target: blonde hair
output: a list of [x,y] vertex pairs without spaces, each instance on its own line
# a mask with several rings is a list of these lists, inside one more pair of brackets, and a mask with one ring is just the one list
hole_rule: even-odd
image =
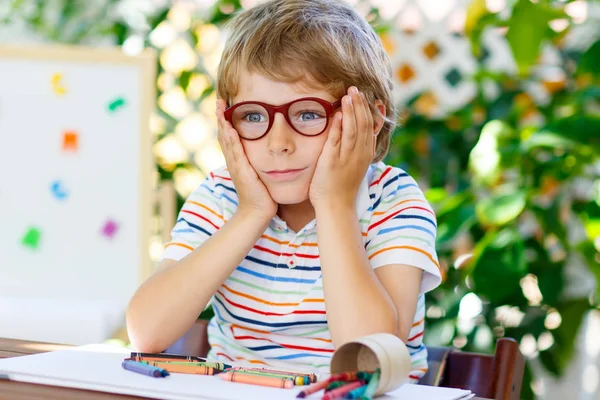
[[231,105],[231,99],[237,94],[240,74],[244,68],[249,72],[254,72],[276,81],[292,83],[301,82],[311,86],[321,86],[338,99],[346,94],[349,87],[354,85],[366,95],[374,115],[380,115],[374,101],[380,100],[385,107],[387,116],[382,116],[385,121],[377,139],[377,148],[374,162],[382,160],[388,152],[390,140],[395,124],[395,110],[392,98],[393,81],[390,61],[379,37],[367,21],[344,0],[272,0],[243,11],[232,18],[227,25],[230,35],[227,39],[217,73],[217,96]]

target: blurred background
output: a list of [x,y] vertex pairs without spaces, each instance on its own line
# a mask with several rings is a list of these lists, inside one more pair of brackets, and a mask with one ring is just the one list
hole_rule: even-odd
[[[380,34],[392,61],[395,81],[394,97],[401,113],[386,162],[403,168],[416,178],[437,212],[438,226],[437,248],[444,275],[443,286],[428,294],[425,343],[437,346],[451,346],[468,351],[493,352],[496,338],[515,337],[528,360],[522,397],[600,399],[600,252],[600,2],[575,0],[350,0]],[[119,48],[131,56],[149,48],[157,52],[156,100],[150,123],[155,164],[153,185],[175,201],[168,213],[155,211],[149,250],[151,261],[159,260],[177,211],[186,197],[213,169],[225,164],[216,138],[215,103],[216,70],[226,33],[222,25],[235,11],[255,5],[260,0],[4,0],[0,2],[0,45],[61,44]],[[210,318],[209,309],[200,318]]]

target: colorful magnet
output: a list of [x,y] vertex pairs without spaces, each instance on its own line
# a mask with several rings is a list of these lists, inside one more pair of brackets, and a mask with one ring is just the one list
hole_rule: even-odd
[[36,249],[39,247],[41,239],[41,232],[38,228],[34,227],[30,227],[22,239],[22,243],[23,245],[32,249]]
[[126,102],[124,98],[120,97],[118,97],[109,103],[108,108],[109,112],[113,113],[117,111],[121,108],[125,106]]
[[107,220],[102,228],[102,234],[107,237],[112,239],[116,234],[119,228],[117,223],[113,220],[109,219],[110,220]]
[[53,196],[58,200],[64,200],[68,197],[68,193],[64,185],[60,180],[55,180],[51,185],[50,189]]
[[64,95],[67,91],[65,86],[62,83],[62,81],[63,77],[61,73],[56,73],[52,75],[52,77],[51,82],[54,93],[60,96]]
[[78,136],[77,132],[73,131],[65,131],[63,135],[63,150],[68,151],[77,151],[79,143]]

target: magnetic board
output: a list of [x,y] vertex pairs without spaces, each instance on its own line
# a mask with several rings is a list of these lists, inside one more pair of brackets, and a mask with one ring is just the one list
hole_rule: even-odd
[[[135,55],[126,55],[118,48],[91,48],[71,46],[0,47],[0,298],[12,299],[14,304],[22,304],[24,299],[59,301],[63,304],[110,304],[118,312],[123,311],[135,290],[152,269],[149,253],[153,197],[152,178],[153,163],[149,119],[155,103],[156,56],[151,50]],[[0,337],[3,324],[0,311]]]

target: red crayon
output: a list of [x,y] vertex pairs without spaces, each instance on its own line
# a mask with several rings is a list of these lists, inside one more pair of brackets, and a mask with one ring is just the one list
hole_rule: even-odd
[[329,384],[334,381],[343,380],[348,382],[357,380],[356,379],[357,372],[347,372],[339,374],[333,375],[328,379],[321,381],[312,385],[301,391],[297,394],[297,398],[303,398],[307,396],[317,392],[323,389],[326,389]]
[[320,400],[333,400],[343,398],[347,393],[364,385],[366,383],[363,381],[355,381],[327,392]]

